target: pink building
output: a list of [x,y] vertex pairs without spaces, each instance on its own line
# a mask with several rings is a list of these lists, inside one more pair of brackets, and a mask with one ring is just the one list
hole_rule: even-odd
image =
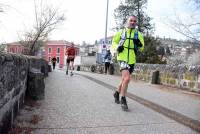
[[[50,60],[54,57],[56,57],[57,61],[57,64],[58,62],[60,68],[62,68],[65,64],[66,66],[66,58],[65,53],[67,48],[71,46],[70,42],[64,41],[65,40],[60,40],[58,41],[47,41],[45,47],[45,59],[50,62],[52,61]],[[74,46],[76,50],[76,55],[79,55],[79,47],[76,45]]]
[[[57,65],[61,68],[63,68],[64,65],[66,65],[66,58],[65,53],[67,48],[71,46],[70,42],[63,40],[54,40],[50,41],[46,41],[44,44],[44,50],[43,50],[44,52],[42,53],[42,57],[46,59],[49,62],[51,62],[51,59],[54,57],[56,57],[57,61]],[[7,46],[7,52],[12,53],[16,53],[21,54],[23,53],[23,49],[24,49],[22,45],[21,44],[17,42],[12,42],[14,43],[8,43]],[[76,50],[76,55],[79,55],[79,46],[76,45],[74,46]]]
[[19,42],[14,42],[12,43],[8,43],[7,46],[7,52],[11,53],[15,53],[19,54],[23,53],[24,48],[23,47]]

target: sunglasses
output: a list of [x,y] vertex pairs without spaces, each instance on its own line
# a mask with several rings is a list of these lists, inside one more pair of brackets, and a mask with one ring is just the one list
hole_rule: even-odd
[[130,20],[130,22],[138,22],[135,20]]

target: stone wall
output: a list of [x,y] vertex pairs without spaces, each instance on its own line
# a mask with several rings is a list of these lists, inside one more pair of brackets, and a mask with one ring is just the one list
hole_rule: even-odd
[[152,73],[156,71],[159,71],[159,83],[165,85],[176,87],[181,87],[179,88],[185,89],[196,92],[200,93],[200,65],[198,66],[181,65],[177,66],[169,65],[149,64],[136,64],[135,69],[135,73],[133,73],[133,77],[136,79],[143,80],[149,82],[153,81],[152,80]]
[[25,95],[27,87],[27,82],[29,71],[33,68],[40,69],[38,70],[42,71],[45,76],[49,75],[48,74],[47,70],[48,66],[44,60],[35,58],[36,57],[29,57],[21,55],[9,54],[4,53],[0,53],[0,133],[7,133],[7,131],[11,126],[20,108],[23,106],[24,100]]
[[42,72],[46,78],[48,75],[48,62],[46,60],[32,56],[28,56],[30,57],[27,57],[29,62],[29,70],[34,69],[36,69]]
[[[184,65],[176,66],[170,65],[150,64],[136,64],[135,66],[135,70],[132,75],[133,77],[133,79],[145,81],[151,83],[153,83],[153,74],[156,74],[153,72],[157,71],[159,72],[158,81],[159,84],[168,85],[168,86],[177,87],[195,92],[200,93],[200,65],[198,66],[192,66]],[[98,73],[103,73],[104,67],[103,65],[94,65],[90,66],[82,66],[81,65],[80,70],[86,71],[90,71]],[[114,74],[116,75],[120,75],[119,67],[118,64],[114,64]]]

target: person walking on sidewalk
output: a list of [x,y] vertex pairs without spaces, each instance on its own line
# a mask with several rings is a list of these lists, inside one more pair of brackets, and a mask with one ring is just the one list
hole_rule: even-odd
[[121,106],[123,110],[128,110],[128,107],[126,99],[126,95],[129,82],[131,78],[131,75],[134,70],[134,66],[136,62],[136,58],[137,52],[138,51],[142,52],[144,49],[144,41],[142,33],[136,30],[135,28],[137,20],[136,16],[132,15],[127,19],[126,26],[125,28],[117,32],[114,36],[112,40],[112,49],[117,52],[117,60],[119,64],[121,73],[121,81],[118,87],[117,91],[115,91],[114,95],[115,103],[119,104],[120,102],[119,97],[121,94]]
[[104,58],[105,62],[105,74],[107,74],[107,72],[109,69],[111,61],[112,56],[110,50],[108,49]]
[[68,76],[68,70],[71,70],[70,75],[72,76],[73,75],[74,65],[75,54],[75,50],[74,43],[72,42],[70,47],[66,50],[67,60],[67,68],[66,73]]
[[54,70],[56,65],[56,61],[57,61],[56,57],[54,56],[51,61],[52,61],[53,69]]

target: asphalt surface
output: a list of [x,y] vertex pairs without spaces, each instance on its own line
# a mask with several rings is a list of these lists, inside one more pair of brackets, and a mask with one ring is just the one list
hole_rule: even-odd
[[[38,103],[31,107],[27,105],[25,107],[20,113],[15,122],[15,125],[27,130],[31,133],[36,134],[197,134],[200,133],[183,124],[161,113],[156,111],[149,107],[137,101],[130,98],[127,98],[129,109],[127,112],[122,111],[120,104],[114,103],[113,90],[116,87],[120,80],[119,76],[106,75],[83,72],[78,72],[73,76],[65,75],[64,70],[55,70],[48,75],[50,76],[45,79],[45,99],[37,102]],[[150,101],[177,112],[185,116],[198,121],[200,120],[200,100],[198,96],[189,95],[177,90],[172,91],[164,88],[146,83],[131,81],[128,91],[129,92],[134,95]],[[32,122],[36,119],[35,123]]]

